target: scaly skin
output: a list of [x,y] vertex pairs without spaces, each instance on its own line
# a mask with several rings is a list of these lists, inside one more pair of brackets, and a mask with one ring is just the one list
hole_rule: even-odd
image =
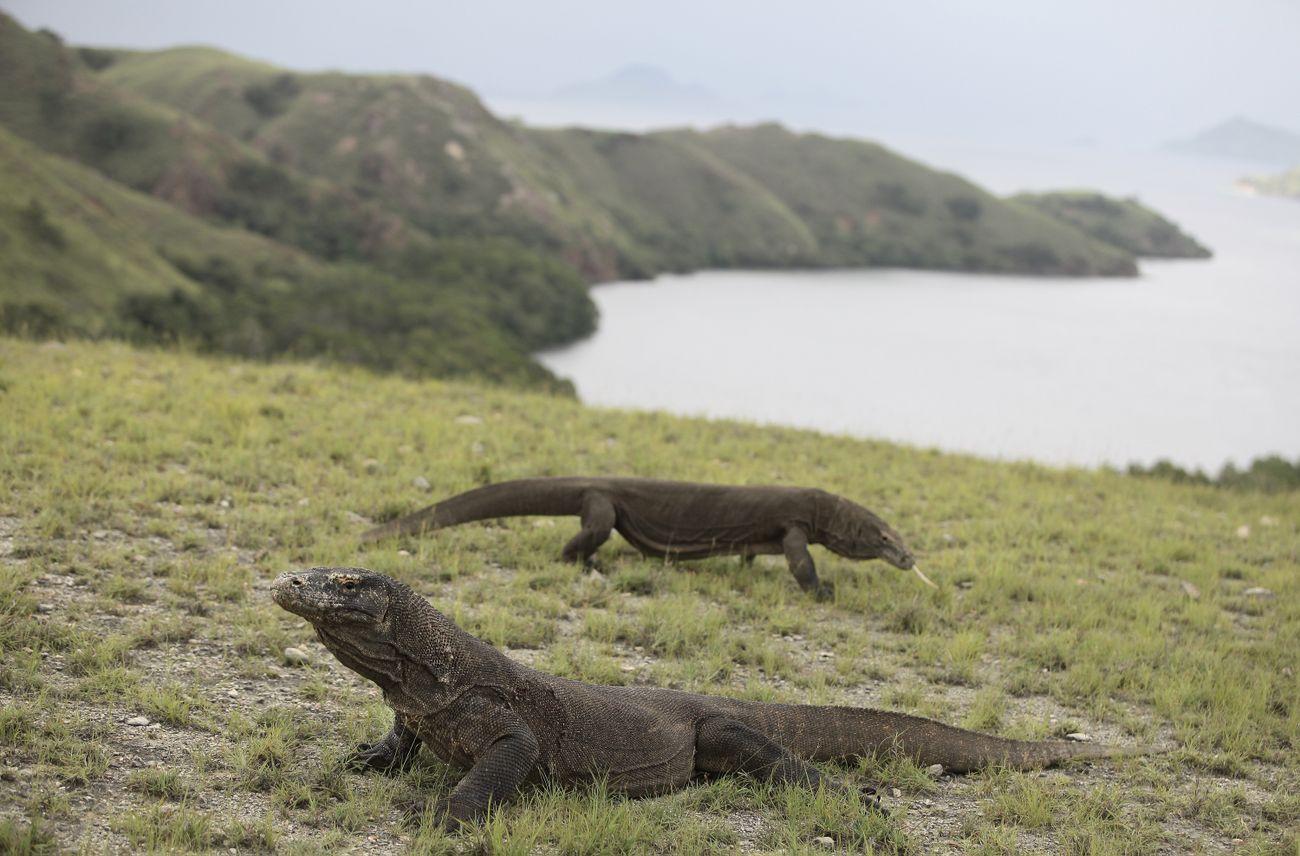
[[471,521],[526,515],[579,515],[582,530],[563,547],[562,556],[565,561],[587,562],[614,530],[646,556],[692,559],[721,555],[783,554],[800,588],[822,598],[833,593],[830,585],[819,580],[808,546],[817,543],[844,557],[856,559],[880,558],[903,570],[913,569],[916,561],[899,535],[874,513],[844,498],[816,489],[769,486],[730,486],[636,478],[563,477],[515,480],[471,490],[372,529],[361,536],[367,543],[398,535],[414,535]]
[[380,686],[396,717],[391,732],[376,745],[364,744],[353,758],[355,766],[390,771],[408,766],[423,743],[445,762],[469,771],[437,810],[447,827],[481,819],[489,807],[509,803],[527,781],[551,781],[571,786],[606,779],[611,790],[633,796],[661,794],[683,788],[697,775],[741,773],[777,783],[848,789],[807,762],[898,752],[926,765],[938,763],[955,773],[997,764],[1025,770],[1073,759],[1106,757],[1116,753],[1094,744],[1015,741],[958,729],[924,718],[873,709],[750,702],[656,688],[591,685],[542,673],[512,661],[491,646],[465,632],[408,587],[382,574],[354,568],[318,568],[280,575],[272,588],[276,604],[312,622],[321,641],[342,663]]

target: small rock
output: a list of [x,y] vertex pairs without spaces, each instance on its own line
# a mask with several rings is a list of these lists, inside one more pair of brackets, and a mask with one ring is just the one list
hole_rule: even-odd
[[464,414],[457,417],[453,420],[455,424],[464,425],[478,425],[483,423],[482,418],[474,415]]
[[620,668],[624,673],[630,673],[636,671],[636,666],[632,664],[622,664]]
[[817,653],[818,658],[823,660],[828,659],[834,658],[835,656],[834,652],[829,650],[822,650]]
[[1289,666],[1285,666],[1287,667],[1283,667],[1282,672],[1283,675],[1288,678],[1293,677],[1294,673],[1292,668]]
[[1194,600],[1199,598],[1201,594],[1199,588],[1190,582],[1186,581],[1181,581],[1181,587],[1184,593],[1190,598]]
[[103,540],[109,537],[109,531],[100,529],[102,530],[94,530],[92,533],[92,537],[98,540]]
[[297,503],[298,506],[303,507],[308,506],[310,501],[308,497],[303,497],[298,500]]
[[890,790],[892,797],[897,798],[901,798],[902,794],[901,790],[895,787]]
[[345,516],[349,522],[359,524],[368,524],[372,521],[362,515],[352,511],[347,511]]
[[127,719],[125,724],[132,727],[145,727],[150,724],[150,720],[144,716],[136,716]]
[[1066,735],[1066,739],[1078,742],[1091,742],[1093,738],[1089,734],[1082,732],[1074,732]]
[[974,584],[973,580],[961,580],[956,583],[957,587],[963,589],[968,589],[972,588]]
[[926,771],[929,776],[936,779],[943,776],[945,771],[942,764],[934,764],[927,767]]
[[1269,515],[1262,515],[1259,521],[1260,524],[1267,527],[1271,527],[1277,525],[1277,519]]
[[399,549],[396,554],[403,557],[408,557],[412,555],[411,552],[405,549]]
[[1271,590],[1261,587],[1251,587],[1243,590],[1244,595],[1249,597],[1266,598],[1271,598],[1275,595]]
[[832,837],[823,835],[815,837],[813,840],[815,844],[829,848],[833,848],[835,843]]
[[412,481],[412,486],[420,490],[427,491],[431,489],[431,485],[427,478],[423,476],[416,476]]
[[295,647],[289,647],[284,650],[283,655],[285,663],[292,666],[304,666],[310,664],[311,660],[307,652]]
[[232,688],[232,689],[228,690],[226,694],[228,697],[233,699],[239,697],[239,693],[238,690]]
[[598,582],[602,582],[606,579],[605,575],[593,567],[589,572],[588,576],[594,581]]
[[54,609],[54,605],[49,603],[38,603],[36,608],[38,612],[43,613],[51,613]]
[[1236,533],[1237,537],[1244,539],[1250,538],[1251,530],[1249,524],[1243,524],[1237,528]]
[[219,501],[219,506],[222,508],[227,509],[231,507],[231,500],[224,498]]
[[146,730],[157,730],[162,728],[161,723],[155,722],[146,726]]

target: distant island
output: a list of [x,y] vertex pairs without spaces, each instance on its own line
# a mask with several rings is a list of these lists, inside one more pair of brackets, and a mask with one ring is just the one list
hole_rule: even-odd
[[1188,139],[1168,143],[1165,149],[1179,153],[1253,161],[1287,167],[1300,166],[1300,135],[1287,129],[1256,122],[1243,117],[1234,117],[1199,133]]
[[1248,177],[1241,180],[1240,184],[1245,188],[1253,192],[1268,195],[1287,197],[1300,200],[1300,167],[1282,173],[1265,176]]
[[1178,258],[1201,259],[1211,257],[1211,251],[1168,219],[1132,198],[1118,199],[1089,191],[1060,191],[1048,193],[1016,195],[1012,200],[1023,203],[1076,228],[1102,242],[1143,258]]
[[[1132,276],[1151,243],[1113,238],[1151,228],[1153,214],[1118,203],[1085,211],[998,197],[958,176],[932,169],[871,142],[792,132],[778,124],[637,134],[576,128],[540,129],[501,120],[466,88],[429,76],[291,72],[206,47],[143,51],[67,46],[55,33],[30,31],[0,13],[0,190],[9,204],[0,207],[0,331],[39,336],[116,336],[142,341],[184,341],[200,349],[258,357],[317,356],[415,375],[474,375],[505,383],[567,389],[529,354],[590,335],[597,321],[588,283],[704,268],[809,268],[883,266],[1061,276]],[[655,73],[633,70],[621,84],[657,86]]]

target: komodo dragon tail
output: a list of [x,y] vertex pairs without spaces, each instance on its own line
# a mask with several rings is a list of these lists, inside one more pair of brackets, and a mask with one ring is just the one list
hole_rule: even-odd
[[896,752],[910,757],[922,765],[942,764],[945,770],[958,773],[1001,764],[1014,769],[1040,768],[1071,760],[1104,758],[1143,753],[1088,743],[1061,741],[1022,741],[1003,738],[949,726],[933,720],[895,712],[850,707],[743,703],[739,710],[726,710],[726,715],[739,719],[801,756],[818,760],[831,760]]
[[371,529],[361,535],[362,542],[373,542],[396,536],[417,535],[429,531],[474,521],[502,517],[536,515],[575,515],[580,513],[584,492],[592,486],[584,479],[546,478],[508,481],[473,489]]

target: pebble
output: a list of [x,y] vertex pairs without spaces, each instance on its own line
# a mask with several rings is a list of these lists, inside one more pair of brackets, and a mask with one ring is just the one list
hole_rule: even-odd
[[1181,587],[1184,593],[1190,598],[1194,600],[1200,598],[1200,592],[1199,588],[1190,582],[1186,581],[1181,581]]
[[144,716],[136,716],[127,719],[125,724],[132,727],[144,727],[150,725],[150,720]]
[[1066,739],[1081,742],[1092,742],[1092,736],[1083,732],[1074,732],[1066,735]]
[[945,770],[942,764],[934,764],[927,767],[927,774],[936,779],[942,777],[944,774]]
[[1243,594],[1248,597],[1269,598],[1273,597],[1274,593],[1269,589],[1261,587],[1251,587],[1244,590]]
[[1259,521],[1261,525],[1270,527],[1277,525],[1277,519],[1269,515],[1262,515]]
[[427,478],[423,476],[416,476],[412,481],[412,486],[420,490],[427,491],[431,489],[431,485]]
[[227,691],[226,695],[230,698],[234,699],[239,697],[239,692],[235,689],[231,689]]
[[891,796],[895,798],[901,798],[902,794],[901,790],[895,787],[891,789]]
[[824,847],[834,847],[835,842],[831,836],[818,836],[813,839],[814,843]]
[[458,416],[454,419],[455,424],[464,425],[478,425],[483,422],[482,418],[474,415],[465,414]]
[[369,519],[353,511],[348,511],[346,514],[346,518],[352,523],[367,524],[371,522]]
[[293,666],[302,666],[310,664],[310,658],[308,654],[301,649],[294,647],[290,647],[285,649],[283,653],[286,664]]
[[47,603],[38,603],[36,608],[38,612],[43,613],[48,613],[53,612],[54,608],[53,604]]
[[1244,539],[1250,538],[1251,530],[1249,524],[1243,524],[1237,528],[1236,533],[1237,537]]
[[396,554],[403,557],[408,557],[412,555],[410,551],[405,549],[399,549]]
[[309,498],[303,497],[298,500],[297,505],[301,507],[308,506],[310,502]]

